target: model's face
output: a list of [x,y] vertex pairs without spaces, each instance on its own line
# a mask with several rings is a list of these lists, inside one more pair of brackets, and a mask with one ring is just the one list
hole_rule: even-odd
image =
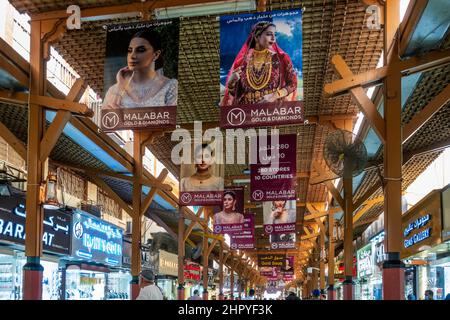
[[276,29],[274,26],[270,26],[264,30],[256,39],[261,49],[266,49],[273,45],[276,41],[275,33]]
[[149,68],[153,61],[157,59],[160,55],[160,51],[158,50],[155,51],[154,49],[146,39],[140,38],[133,38],[130,42],[128,49],[128,53],[127,58],[128,67],[132,70],[138,70],[142,69]]
[[275,209],[282,209],[284,207],[285,203],[285,201],[275,201],[273,202],[275,207],[277,208]]
[[229,211],[232,210],[235,204],[235,201],[231,195],[228,194],[224,196],[223,203],[224,210],[225,210]]
[[196,165],[195,165],[198,170],[202,170],[203,171],[208,170],[208,169],[211,165],[213,161],[213,158],[210,151],[206,149],[196,155],[196,157],[195,161]]

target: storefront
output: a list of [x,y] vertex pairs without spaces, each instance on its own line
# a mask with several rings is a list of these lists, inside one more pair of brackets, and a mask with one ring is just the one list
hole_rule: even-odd
[[384,231],[369,240],[369,243],[357,251],[357,276],[355,288],[355,299],[362,300],[382,300],[382,266],[384,259]]
[[401,256],[407,266],[410,273],[406,280],[406,296],[412,293],[418,299],[424,299],[424,294],[426,290],[433,290],[435,300],[442,300],[446,295],[450,293],[450,242],[445,236],[447,231],[444,227],[449,215],[448,208],[449,194],[450,190],[448,186],[442,190],[434,190],[418,203],[407,211],[402,218],[403,244]]
[[165,297],[169,300],[177,300],[177,289],[178,281],[177,283],[178,269],[178,257],[177,255],[163,250],[159,250],[159,262],[158,269],[157,284],[162,290]]
[[76,210],[73,214],[73,223],[71,245],[71,256],[60,263],[64,286],[63,290],[65,293],[62,299],[75,300],[118,300],[130,299],[130,286],[131,276],[129,270],[122,266],[123,254],[123,230],[116,226],[80,210]]
[[190,261],[186,261],[184,267],[184,272],[185,286],[184,284],[185,292],[185,299],[189,299],[188,298],[193,295],[194,290],[199,290],[200,296],[203,291],[203,287],[201,281],[202,269],[200,265],[194,262]]
[[[24,203],[25,203],[25,193],[8,186],[8,193],[0,197],[0,300],[22,300],[23,273],[23,267],[26,263],[26,259],[24,251],[25,235],[25,221],[26,215]],[[70,253],[71,213],[61,210],[50,210],[44,209],[43,234],[43,255],[41,258],[41,264],[44,268],[43,275],[43,284],[42,299],[47,300],[55,300],[59,298],[61,289],[62,274],[59,269],[59,262],[61,257],[67,257]]]

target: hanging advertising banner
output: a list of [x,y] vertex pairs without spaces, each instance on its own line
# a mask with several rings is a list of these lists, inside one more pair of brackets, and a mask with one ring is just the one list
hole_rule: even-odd
[[123,229],[91,215],[81,211],[76,211],[73,215],[72,250],[72,256],[76,258],[80,258],[85,260],[92,261],[114,266],[121,266],[122,262]]
[[216,163],[215,158],[215,148],[214,144],[197,144],[193,143],[192,149],[194,150],[190,163],[181,163],[180,170],[181,179],[180,180],[180,198],[179,196],[180,205],[187,206],[210,206],[223,205],[224,179],[224,165]]
[[219,234],[231,234],[240,233],[245,229],[244,222],[244,187],[226,187],[223,196],[223,202],[221,207],[215,207],[216,212],[214,213],[213,220],[213,227],[214,233]]
[[276,267],[259,267],[259,271],[261,276],[270,277],[276,277],[278,273],[278,271]]
[[243,228],[241,232],[230,235],[230,249],[235,250],[255,249],[254,219],[255,215],[251,213],[247,213],[249,214],[244,214],[244,219]]
[[296,231],[296,200],[279,200],[275,201],[263,202],[263,208],[264,230],[265,234],[280,233],[287,233]]
[[365,246],[359,250],[357,252],[357,270],[358,278],[362,278],[367,277],[373,274],[374,263],[373,258],[374,258],[372,248],[372,243],[370,243]]
[[296,244],[296,234],[295,232],[293,233],[275,234],[271,234],[270,237],[270,245],[271,249],[275,250],[276,249],[294,249]]
[[296,187],[297,183],[296,174],[296,160],[297,138],[297,134],[290,134],[286,135],[261,137],[252,137],[252,144],[257,143],[257,148],[252,147],[252,150],[258,150],[258,156],[252,156],[258,162],[250,165],[250,189],[251,201],[257,202],[262,201],[287,200],[296,200]]
[[220,22],[220,128],[237,128],[294,124],[302,123],[304,119],[303,102],[302,48],[302,13],[300,8],[290,10],[221,16]]
[[172,19],[108,26],[106,38],[106,53],[104,69],[104,96],[101,113],[101,127],[106,133],[121,130],[148,130],[175,129],[178,94],[178,63],[179,41],[179,19]]
[[[43,235],[42,239],[43,245],[43,250],[47,252],[70,255],[70,237],[71,215],[65,213],[60,210],[44,210],[43,231]],[[14,243],[21,244],[25,244],[25,235],[26,237],[25,227],[26,213],[23,199],[12,197],[0,197],[0,240],[5,240]]]
[[294,269],[294,256],[288,256],[286,257],[285,258],[285,266],[281,267],[281,269],[280,271],[286,274],[292,273],[293,275]]
[[258,266],[259,268],[266,267],[285,267],[286,262],[286,258],[285,255],[279,254],[260,254],[262,255],[258,255]]

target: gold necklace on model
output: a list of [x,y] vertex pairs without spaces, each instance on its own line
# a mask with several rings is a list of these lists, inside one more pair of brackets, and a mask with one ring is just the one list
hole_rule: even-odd
[[260,90],[266,86],[269,82],[272,70],[271,52],[267,49],[260,51],[254,50],[248,65],[246,69],[246,75],[250,86],[255,90]]

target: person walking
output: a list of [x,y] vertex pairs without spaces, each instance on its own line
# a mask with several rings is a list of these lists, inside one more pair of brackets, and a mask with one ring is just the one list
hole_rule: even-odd
[[199,290],[195,289],[192,296],[187,299],[190,300],[202,300],[202,299],[199,294]]
[[434,294],[432,290],[426,290],[425,293],[425,300],[434,300],[433,297]]
[[290,291],[288,295],[285,299],[286,300],[300,300],[300,298],[294,293],[296,292]]
[[155,283],[155,277],[154,273],[150,270],[143,270],[140,274],[139,280],[140,292],[136,300],[165,300],[161,290]]
[[320,300],[320,290],[318,289],[314,289],[312,293],[312,300]]
[[255,291],[254,289],[250,289],[247,297],[246,297],[242,300],[255,300]]

